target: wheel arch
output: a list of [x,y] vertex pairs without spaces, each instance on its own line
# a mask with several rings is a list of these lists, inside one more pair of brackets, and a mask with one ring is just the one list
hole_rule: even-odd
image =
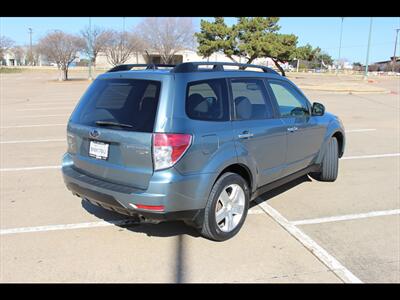
[[342,132],[338,131],[335,131],[331,136],[331,137],[335,137],[337,139],[339,148],[339,157],[342,157],[344,152],[344,136]]
[[252,174],[250,170],[247,166],[244,165],[239,163],[235,163],[228,166],[223,169],[218,175],[214,182],[214,183],[225,173],[230,172],[235,173],[239,175],[247,182],[249,189],[250,193],[252,193],[253,183],[254,185],[254,180]]

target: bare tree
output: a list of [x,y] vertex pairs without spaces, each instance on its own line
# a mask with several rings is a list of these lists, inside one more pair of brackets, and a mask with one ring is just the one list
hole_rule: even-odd
[[69,66],[77,56],[78,51],[83,50],[85,46],[83,39],[75,35],[68,34],[58,30],[56,30],[48,34],[39,41],[39,49],[40,53],[46,56],[48,60],[56,63],[58,67],[61,71],[60,76],[60,80],[68,80],[68,70]]
[[[40,49],[39,47],[40,45],[35,44],[33,45],[31,50],[29,45],[28,47],[27,45],[25,49],[27,49],[26,52],[26,56],[25,60],[28,65],[35,66],[39,65],[39,60],[41,55],[40,53]],[[29,47],[29,49],[27,48]]]
[[194,44],[194,26],[191,18],[182,18],[170,17],[166,18],[154,17],[150,17],[143,20],[138,26],[138,31],[144,43],[147,50],[150,51],[157,52],[161,57],[162,62],[167,64],[173,62],[174,55],[179,51],[193,48]]
[[135,34],[123,32],[119,32],[112,30],[114,31],[110,31],[110,37],[105,48],[105,54],[108,62],[114,66],[122,64],[129,60],[129,59],[134,53],[142,50],[142,44],[139,38]]
[[12,48],[15,43],[13,40],[5,36],[0,36],[0,62],[2,62],[7,51]]
[[112,31],[100,28],[96,26],[91,29],[87,26],[81,31],[81,35],[83,39],[84,39],[86,43],[85,48],[85,53],[88,55],[89,59],[91,58],[94,65],[95,65],[97,56],[100,52],[104,52],[107,44],[111,39],[113,34]]

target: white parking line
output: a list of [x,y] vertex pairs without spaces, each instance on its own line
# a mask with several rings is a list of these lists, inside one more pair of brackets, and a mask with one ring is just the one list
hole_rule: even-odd
[[324,264],[344,282],[347,283],[362,283],[362,281],[358,278],[345,267],[324,249],[320,246],[313,240],[301,230],[291,223],[278,212],[270,206],[264,202],[258,205],[273,219],[279,224],[289,233],[295,238],[306,248]]
[[[65,141],[65,139],[41,139],[39,140],[30,140],[12,141],[4,141],[0,142],[0,144],[9,144],[26,143],[31,143],[48,142],[58,142]],[[345,157],[344,157],[343,159],[350,159]],[[64,124],[59,124],[62,125],[67,126]],[[364,130],[368,130],[370,129],[366,129]],[[4,128],[3,126],[2,128]]]
[[364,132],[375,131],[378,129],[353,129],[351,130],[345,130],[346,133],[353,133]]
[[[69,224],[51,225],[30,227],[26,227],[3,229],[0,230],[0,235],[5,235],[21,233],[46,232],[47,231],[62,230],[79,229],[101,227],[105,227],[119,225],[128,225],[137,223],[131,219],[122,219],[120,220],[103,221]],[[256,209],[248,210],[248,214],[252,215],[259,214],[264,214],[263,210]]]
[[385,154],[369,155],[351,156],[345,156],[341,158],[341,160],[345,160],[360,159],[380,158],[389,157],[393,157],[400,156],[400,153],[393,153],[389,154]]
[[76,105],[76,103],[67,102],[61,103],[63,102],[36,102],[34,103],[25,103],[22,105],[27,106],[31,106],[48,105],[67,105],[69,104]]
[[[61,168],[61,165],[57,166],[44,166],[30,167],[10,168],[0,168],[0,172],[11,171],[24,171],[35,170],[50,169]],[[375,158],[388,157],[400,156],[400,153],[397,153],[393,154],[388,154],[374,155],[370,155],[349,157],[345,157],[341,158],[342,160],[345,159],[349,160],[354,159],[371,158]]]
[[75,107],[49,107],[45,108],[35,108],[19,109],[15,110],[19,112],[26,111],[38,111],[47,110],[51,110],[66,109],[71,110]]
[[61,167],[61,165],[54,166],[54,165],[52,166],[43,166],[29,167],[25,167],[7,168],[0,168],[0,172],[18,171],[26,171],[37,170],[54,169],[60,169]]
[[70,114],[53,114],[49,115],[31,115],[25,116],[27,115],[23,116],[14,116],[14,118],[29,118],[27,117],[32,118],[47,117],[62,116],[70,116]]
[[23,128],[40,127],[46,127],[61,126],[65,126],[66,128],[67,124],[65,123],[60,123],[58,124],[39,124],[23,125],[5,126],[0,127],[0,129],[18,128]]
[[96,222],[80,223],[72,224],[52,225],[32,227],[26,227],[6,229],[0,229],[0,235],[14,234],[19,233],[27,233],[38,232],[49,231],[60,230],[77,229],[88,228],[99,227],[103,227],[119,225],[127,225],[137,223],[130,219],[121,219],[123,220],[102,221]]
[[64,139],[51,139],[33,140],[24,140],[6,141],[1,141],[0,144],[9,144],[26,143],[33,143],[50,142],[62,142],[66,141],[65,137]]
[[291,221],[290,223],[295,226],[312,224],[316,224],[341,221],[358,219],[374,217],[383,216],[395,215],[400,214],[400,209],[395,209],[393,210],[377,211],[365,213],[355,214],[344,215],[340,216],[326,217],[322,218],[308,219],[295,221]]

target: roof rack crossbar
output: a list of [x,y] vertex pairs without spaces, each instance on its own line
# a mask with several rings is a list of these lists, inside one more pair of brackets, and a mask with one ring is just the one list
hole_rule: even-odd
[[238,69],[253,68],[258,68],[263,70],[263,72],[275,74],[279,75],[279,73],[272,69],[268,67],[259,65],[247,64],[238,63],[222,62],[185,62],[187,63],[183,63],[176,65],[172,71],[171,69],[171,72],[178,73],[183,73],[194,72],[199,71],[199,66],[207,65],[212,66],[213,66],[212,71],[223,71],[225,70],[223,66],[236,66],[240,68]]
[[187,62],[174,65],[176,64],[124,64],[116,66],[107,71],[108,72],[127,71],[137,67],[142,67],[148,70],[156,70],[160,67],[172,68],[171,72],[176,73],[186,73],[200,71],[199,66],[212,66],[212,70],[211,68],[210,71],[225,71],[224,66],[234,66],[239,67],[240,70],[243,70],[247,68],[259,68],[264,72],[273,74],[280,75],[279,73],[272,69],[268,67],[259,65],[248,64],[224,62]]
[[177,66],[174,64],[155,64],[151,63],[153,64],[126,64],[118,65],[114,67],[107,71],[108,72],[127,71],[133,69],[131,68],[140,67],[145,67],[147,71],[148,70],[157,70],[159,66],[160,67],[168,67],[173,68]]

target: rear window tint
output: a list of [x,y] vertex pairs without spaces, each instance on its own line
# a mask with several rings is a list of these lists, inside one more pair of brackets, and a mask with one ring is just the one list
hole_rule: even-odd
[[215,79],[213,80],[208,80],[189,83],[187,91],[186,102],[185,106],[187,115],[192,119],[211,121],[224,121],[229,119],[228,97],[227,92],[226,81],[223,79]]
[[107,128],[113,129],[146,132],[152,132],[153,130],[158,103],[161,83],[157,81],[130,79],[99,79],[95,80],[83,96],[77,108],[73,113],[71,121],[79,124],[91,126],[98,126],[95,121],[104,121],[124,124],[132,127],[107,126]]

